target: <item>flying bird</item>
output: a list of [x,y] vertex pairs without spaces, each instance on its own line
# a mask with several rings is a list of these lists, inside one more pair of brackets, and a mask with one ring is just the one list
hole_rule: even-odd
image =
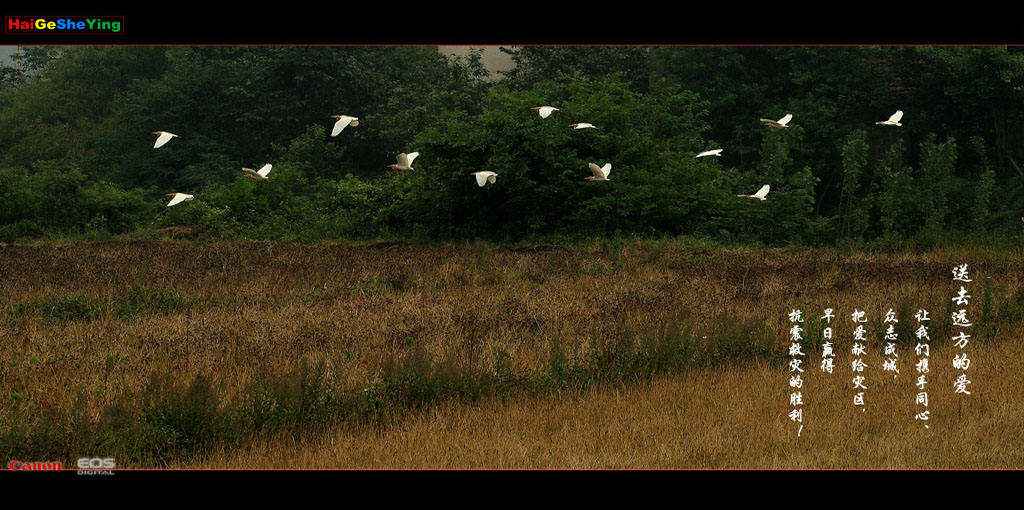
[[359,125],[358,117],[354,117],[345,115],[336,115],[330,117],[338,120],[337,121],[334,126],[331,135],[333,137],[337,136],[344,128],[350,125],[354,127]]
[[724,149],[716,149],[712,150],[706,151],[699,153],[695,158],[699,158],[707,156],[716,156],[720,157],[723,150]]
[[480,187],[484,187],[488,183],[495,184],[497,173],[490,171],[482,171],[478,172],[470,173],[476,177],[477,182]]
[[766,200],[766,197],[769,192],[770,187],[766,184],[757,192],[753,195],[737,195],[738,197],[742,197],[751,200],[759,200],[763,201]]
[[534,107],[531,109],[538,111],[541,118],[546,118],[554,111],[559,111],[559,109],[554,107],[548,106],[542,106],[540,107]]
[[176,205],[184,201],[190,201],[194,199],[193,195],[180,193],[167,194],[167,196],[173,197],[167,205],[169,207]]
[[593,124],[587,123],[574,123],[576,124],[571,124],[570,126],[577,130],[582,129],[598,129]]
[[902,118],[903,114],[903,110],[897,110],[888,120],[884,121],[876,122],[877,125],[890,125],[901,126],[903,125],[899,122]]
[[587,177],[586,180],[593,181],[609,181],[608,175],[610,174],[611,168],[611,163],[606,163],[603,167],[599,167],[599,166],[593,163],[589,163],[589,167],[594,176]]
[[257,179],[268,180],[267,174],[268,175],[272,168],[272,164],[267,164],[258,171],[255,171],[251,169],[247,168],[242,168],[242,171],[246,173],[248,178],[253,179]]
[[156,131],[151,133],[159,135],[154,145],[154,148],[158,148],[161,147],[167,143],[174,137],[178,137],[179,136],[168,132],[160,131]]
[[777,121],[762,118],[760,121],[769,127],[774,128],[788,128],[787,123],[793,118],[792,114],[787,114],[782,118]]
[[399,154],[396,158],[397,160],[397,164],[387,165],[385,166],[397,170],[414,170],[412,167],[413,161],[419,156],[419,152],[413,152],[408,154],[404,153]]

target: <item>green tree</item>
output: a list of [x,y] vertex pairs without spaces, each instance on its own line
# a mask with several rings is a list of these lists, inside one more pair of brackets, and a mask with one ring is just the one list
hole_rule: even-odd
[[904,167],[903,162],[904,153],[906,149],[904,141],[900,139],[891,146],[881,162],[877,173],[880,177],[879,197],[877,201],[879,212],[879,221],[882,234],[891,238],[901,232],[909,232],[911,224],[915,223],[913,219],[916,212],[910,199],[913,188],[912,175],[912,169]]
[[869,217],[866,208],[858,204],[857,192],[861,187],[861,181],[868,177],[863,174],[867,168],[868,151],[867,134],[865,130],[856,130],[848,136],[842,150],[842,165],[843,171],[840,201],[838,234],[839,238],[846,237],[861,238],[868,226]]
[[[416,140],[424,155],[417,162],[418,172],[394,175],[393,179],[408,182],[416,192],[405,194],[396,211],[401,220],[433,235],[503,239],[519,239],[537,235],[630,232],[693,232],[707,213],[702,204],[712,201],[714,192],[707,188],[709,169],[692,155],[704,147],[699,133],[707,127],[702,119],[704,105],[696,95],[665,84],[657,84],[649,95],[634,93],[619,74],[600,80],[572,79],[541,83],[528,91],[512,91],[499,86],[488,94],[482,115],[451,114]],[[588,163],[613,164],[610,182],[586,182]],[[486,169],[498,173],[498,184],[480,189],[469,173]],[[549,119],[541,119],[530,107],[540,104],[557,104],[562,109]],[[594,130],[572,130],[567,124],[585,120],[600,127]]]
[[921,182],[919,198],[924,210],[924,228],[930,232],[938,232],[946,225],[945,221],[949,212],[948,203],[948,197],[953,188],[952,177],[957,158],[955,138],[949,137],[944,143],[937,143],[935,134],[930,134],[921,145]]
[[635,92],[645,92],[649,90],[649,79],[654,63],[651,56],[653,48],[638,46],[518,46],[510,49],[502,47],[501,51],[510,55],[515,65],[511,70],[503,72],[503,84],[515,90],[523,90],[531,88],[542,82],[577,77],[583,79],[599,80],[619,73]]
[[971,138],[971,142],[980,162],[979,170],[980,174],[974,192],[974,203],[971,209],[970,224],[972,230],[981,234],[985,233],[990,213],[990,203],[995,183],[995,172],[990,166],[984,141],[981,137],[976,136]]

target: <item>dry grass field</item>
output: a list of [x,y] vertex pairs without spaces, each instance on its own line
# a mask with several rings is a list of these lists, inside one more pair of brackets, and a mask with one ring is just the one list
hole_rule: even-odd
[[[1016,382],[1024,364],[1018,353],[1024,339],[1024,260],[1017,254],[974,249],[911,253],[838,253],[832,250],[748,250],[712,248],[684,240],[607,241],[572,248],[465,245],[120,242],[6,246],[0,249],[0,454],[11,459],[72,461],[81,456],[114,456],[119,467],[366,468],[1024,468],[1024,391]],[[971,396],[954,395],[952,357],[961,351],[949,342],[953,266],[966,263],[971,270]],[[805,418],[801,436],[789,418],[787,312],[801,308],[807,315]],[[930,428],[914,419],[913,312],[931,310]],[[868,313],[867,407],[854,409],[850,366],[854,308]],[[899,377],[882,374],[881,318],[892,307],[900,320]],[[818,372],[820,316],[824,308],[836,309],[836,371],[831,375]]]
[[978,368],[972,375],[979,398],[954,397],[949,370],[934,378],[930,389],[932,418],[927,429],[913,419],[915,389],[907,379],[869,384],[868,408],[863,414],[854,410],[847,374],[826,377],[816,373],[807,379],[804,429],[799,438],[786,417],[788,392],[777,368],[758,363],[697,370],[687,375],[674,375],[629,388],[607,388],[576,399],[549,396],[504,403],[494,399],[471,406],[446,403],[383,432],[363,430],[340,430],[300,445],[286,440],[264,441],[244,451],[223,453],[203,462],[172,463],[178,468],[259,469],[417,468],[590,469],[922,469],[1021,468],[1024,464],[1024,425],[1024,389],[1011,376],[1017,349],[1008,342],[978,350],[972,359]]

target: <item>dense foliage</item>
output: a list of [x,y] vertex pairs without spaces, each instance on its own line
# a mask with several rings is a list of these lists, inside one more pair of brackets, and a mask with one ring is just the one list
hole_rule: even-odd
[[[1016,47],[526,47],[510,49],[516,68],[490,77],[475,52],[463,60],[444,56],[431,47],[23,47],[12,67],[0,69],[0,240],[132,234],[182,226],[198,236],[304,240],[391,237],[434,239],[481,238],[503,241],[619,235],[700,235],[723,241],[773,244],[911,240],[929,243],[972,236],[990,240],[1020,240],[1024,209],[1024,54]],[[422,152],[413,171],[387,171],[398,152]],[[330,138],[331,114],[359,116],[359,125]],[[609,182],[586,182],[590,162],[613,165]],[[268,161],[275,165],[269,181],[246,180],[241,167],[257,168]],[[789,112],[794,116],[788,129],[766,129],[757,118],[778,119]],[[152,148],[156,129],[181,135],[159,151]],[[480,189],[470,172],[496,171],[497,182]],[[166,193],[193,193],[196,199],[167,209]],[[735,196],[751,193],[770,183],[768,201],[748,201]],[[874,125],[899,109],[906,113],[901,127]],[[560,108],[545,120],[530,108],[543,104]],[[709,148],[725,148],[722,157],[693,158]],[[597,130],[572,130],[575,122],[595,123]]]

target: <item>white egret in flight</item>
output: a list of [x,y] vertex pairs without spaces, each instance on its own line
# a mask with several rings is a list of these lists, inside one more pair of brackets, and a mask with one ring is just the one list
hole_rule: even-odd
[[793,118],[792,114],[787,114],[782,118],[777,121],[762,118],[760,121],[769,127],[774,128],[788,128],[787,123]]
[[478,172],[470,173],[476,177],[477,182],[480,187],[484,187],[488,183],[495,184],[497,173],[490,171],[482,171]]
[[576,124],[571,124],[570,126],[577,130],[584,129],[598,129],[593,124],[587,123],[574,123]]
[[331,135],[333,137],[337,136],[344,128],[350,125],[354,127],[359,125],[358,117],[354,117],[345,115],[336,115],[331,117],[337,120],[333,128]]
[[248,178],[253,179],[257,179],[268,180],[267,174],[268,175],[272,168],[272,164],[265,164],[259,171],[255,171],[251,169],[247,168],[242,168],[242,171],[246,173]]
[[398,170],[414,170],[412,166],[413,162],[419,154],[418,152],[413,152],[408,154],[404,153],[399,154],[396,158],[397,160],[397,164],[387,165],[386,166],[393,169]]
[[167,143],[174,137],[178,137],[179,136],[168,132],[160,131],[156,131],[151,133],[159,135],[154,145],[154,148],[158,148],[161,147]]
[[766,184],[757,192],[753,195],[737,195],[738,197],[742,197],[751,200],[759,200],[763,201],[766,200],[766,197],[769,192],[770,187]]
[[724,149],[716,149],[712,150],[706,151],[699,153],[695,158],[699,158],[707,156],[716,156],[720,157],[723,150]]
[[194,199],[193,195],[180,193],[173,193],[166,195],[173,197],[166,207],[174,206],[184,201],[190,201]]
[[897,110],[888,120],[884,121],[876,122],[877,125],[888,125],[903,126],[900,122],[902,118],[903,114],[903,110]]
[[609,176],[612,167],[611,163],[606,163],[603,167],[599,167],[599,166],[593,163],[589,163],[589,167],[594,176],[587,177],[586,180],[593,181],[609,181],[608,174]]
[[540,107],[534,107],[531,109],[538,111],[541,118],[546,118],[554,111],[559,111],[559,109],[554,107],[548,106],[542,106]]

